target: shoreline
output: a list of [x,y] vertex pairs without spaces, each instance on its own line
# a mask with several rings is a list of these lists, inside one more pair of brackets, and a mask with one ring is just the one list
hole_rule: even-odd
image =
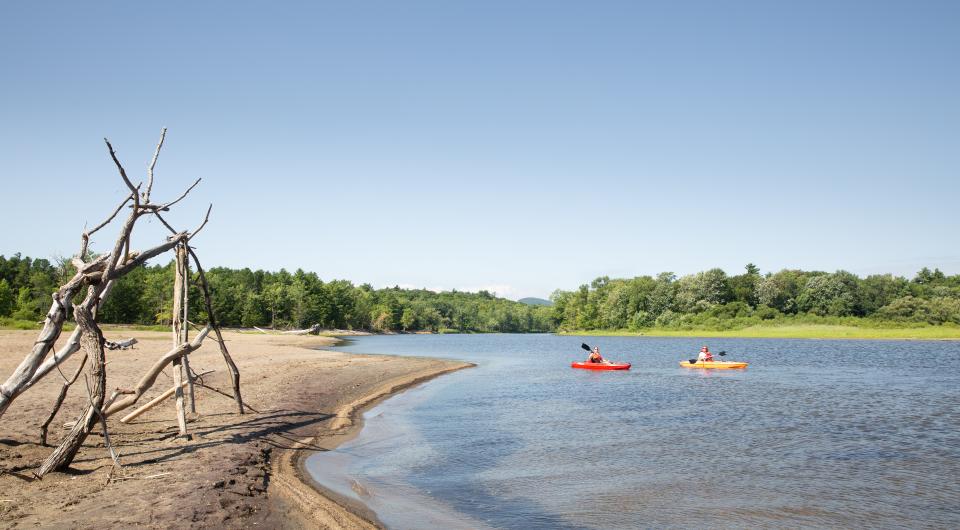
[[[279,478],[276,493],[282,496],[282,502],[295,505],[302,523],[333,528],[332,521],[344,528],[353,528],[355,524],[363,528],[384,528],[375,513],[362,503],[339,495],[313,478],[305,465],[306,459],[319,449],[323,451],[332,450],[358,436],[363,427],[363,413],[383,401],[430,380],[452,372],[477,366],[471,363],[452,361],[461,365],[429,370],[393,381],[341,408],[332,424],[315,435],[299,441],[302,446],[313,446],[310,450],[284,451],[273,465],[275,477]],[[305,493],[305,488],[311,490],[312,496]]]
[[[114,469],[99,429],[93,430],[67,473],[54,472],[37,481],[31,474],[53,449],[39,444],[37,433],[60,389],[61,379],[52,373],[18,398],[0,420],[0,488],[4,502],[0,503],[0,527],[100,528],[105,527],[188,528],[382,528],[373,511],[357,502],[339,497],[311,478],[302,463],[312,452],[330,450],[361,432],[363,411],[387,398],[442,374],[474,366],[465,362],[427,358],[343,353],[326,349],[339,341],[331,337],[248,334],[226,331],[225,338],[241,375],[241,391],[251,411],[239,416],[233,399],[202,387],[196,388],[197,414],[187,414],[191,441],[179,438],[172,398],[128,424],[110,419],[110,440],[124,467]],[[133,350],[108,352],[108,387],[123,387],[139,379],[145,369],[170,348],[170,332],[110,330],[105,333],[108,340],[139,339]],[[204,378],[205,385],[230,392],[229,376],[216,343],[209,340],[189,357],[195,371],[215,370]],[[10,374],[36,339],[35,331],[0,331],[0,373]],[[86,409],[85,395],[73,388],[51,426],[50,441],[55,445],[63,432],[62,425]],[[170,386],[169,370],[142,399],[144,403]],[[64,362],[63,371],[71,374],[80,363],[79,355]]]

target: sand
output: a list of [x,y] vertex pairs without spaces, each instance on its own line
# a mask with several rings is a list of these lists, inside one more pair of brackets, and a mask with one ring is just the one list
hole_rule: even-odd
[[[99,430],[90,435],[68,473],[52,473],[37,481],[31,473],[52,450],[39,445],[39,427],[48,414],[62,383],[56,371],[18,398],[0,420],[0,528],[102,528],[106,527],[189,528],[373,528],[382,526],[366,507],[341,499],[314,483],[302,468],[302,460],[314,451],[328,450],[357,434],[359,412],[390,394],[440,374],[471,366],[467,363],[421,358],[347,354],[319,349],[334,343],[335,339],[311,336],[285,336],[226,332],[228,346],[241,371],[243,399],[258,412],[239,415],[232,399],[202,388],[197,388],[197,414],[190,414],[188,427],[194,438],[188,442],[178,437],[172,398],[126,426],[115,416],[110,423],[111,442],[121,455],[122,469],[114,470]],[[120,331],[106,332],[108,341],[136,337],[140,343],[132,350],[108,353],[108,389],[131,386],[157,357],[170,349],[170,333]],[[36,331],[0,331],[0,378],[7,378],[36,339]],[[204,378],[207,385],[231,392],[225,366],[215,343],[209,340],[190,357],[194,371],[217,370]],[[51,426],[49,440],[55,445],[64,431],[61,425],[80,414],[85,396],[82,376]],[[169,367],[140,403],[144,403],[172,385]],[[64,373],[73,374],[79,355],[65,363]]]

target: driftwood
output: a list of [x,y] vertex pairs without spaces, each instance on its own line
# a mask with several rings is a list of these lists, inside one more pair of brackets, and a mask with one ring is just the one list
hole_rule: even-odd
[[[128,259],[107,275],[102,269],[114,253],[105,254],[80,269],[70,281],[53,294],[53,302],[37,341],[31,351],[14,372],[0,388],[0,418],[6,412],[13,400],[33,385],[36,381],[45,376],[57,365],[79,349],[79,339],[75,350],[69,343],[65,348],[65,354],[51,363],[41,377],[34,379],[42,362],[59,336],[73,297],[79,292],[84,283],[96,282],[99,286],[105,278],[108,282],[127,273],[151,259],[171,249],[181,240],[188,239],[189,234],[185,232],[179,234],[174,238],[145,252],[128,254]],[[98,301],[104,298],[107,291],[99,288]],[[129,237],[128,231],[125,237]]]
[[[96,414],[96,418],[99,422],[101,426],[104,439],[104,443],[116,467],[121,467],[119,456],[115,451],[110,440],[108,427],[101,407],[94,406],[94,399],[90,389],[89,382],[85,375],[85,381],[87,393],[91,406]],[[116,399],[116,398],[120,392],[116,390],[109,400],[111,402]],[[110,475],[112,478],[112,469]]]
[[[57,367],[79,349],[80,328],[78,327],[73,332],[68,339],[65,345],[58,350],[55,354],[41,364],[21,392],[29,388]],[[110,282],[100,295],[98,304],[98,308],[102,306],[106,298],[109,294],[112,288],[114,282]]]
[[[193,261],[197,270],[200,288],[203,295],[209,323],[216,335],[220,351],[231,374],[231,381],[234,393],[234,399],[237,404],[239,413],[244,415],[244,407],[240,387],[240,373],[229,352],[216,319],[212,304],[209,286],[202,266],[195,252],[189,245],[184,245]],[[155,211],[156,218],[172,233],[177,233],[159,213]],[[207,213],[209,217],[209,208]]]
[[136,338],[132,338],[122,341],[115,342],[111,341],[105,341],[105,347],[109,350],[124,350],[131,349],[138,342]]
[[56,402],[49,415],[40,428],[40,445],[47,446],[47,437],[49,425],[55,417],[63,402],[71,385],[77,380],[82,371],[88,358],[84,355],[73,376],[69,379],[65,378]]
[[[188,289],[187,274],[185,269],[186,253],[182,244],[176,247],[174,292],[172,316],[172,330],[174,347],[187,343],[187,335],[189,327],[187,323],[186,314],[188,310],[186,293]],[[174,387],[176,398],[176,413],[180,436],[188,436],[184,403],[184,397],[182,380],[184,372],[184,367],[187,357],[186,353],[173,360],[173,371]],[[188,385],[190,381],[189,369],[187,371]]]
[[[89,405],[68,434],[35,473],[39,477],[54,469],[62,469],[69,465],[94,425],[98,420],[103,421],[106,436],[106,427],[101,408],[105,399],[106,378],[104,344],[105,340],[95,320],[95,314],[103,293],[114,279],[126,273],[117,272],[129,265],[130,258],[129,245],[129,238],[139,214],[138,210],[139,202],[136,189],[130,182],[116,157],[112,147],[107,140],[108,148],[113,159],[120,170],[121,176],[133,195],[134,206],[133,211],[125,222],[115,243],[99,282],[88,284],[87,295],[82,304],[74,308],[74,316],[80,331],[80,345],[90,361],[89,374],[92,384],[92,389],[88,389]],[[125,250],[121,259],[121,250]],[[134,259],[138,259],[144,255],[139,255]]]
[[[205,383],[201,380],[197,380],[196,383],[197,386],[213,391],[215,393],[231,399],[235,400],[235,396],[227,393],[223,391],[216,387],[209,385]],[[249,404],[245,402],[241,405],[245,408],[255,413],[259,413],[259,411],[249,405]]]
[[100,408],[103,404],[106,382],[105,359],[102,334],[94,321],[89,305],[92,298],[95,305],[99,291],[94,287],[90,287],[88,296],[82,305],[75,308],[74,315],[81,330],[80,343],[90,362],[89,376],[92,381],[92,388],[89,392],[90,396],[89,405],[69,433],[46,460],[35,473],[40,477],[54,469],[59,469],[69,465],[94,425],[101,415]]
[[[154,180],[154,169],[167,132],[164,128],[147,171],[148,178],[145,190],[130,180],[109,141],[105,143],[121,179],[129,192],[106,219],[91,229],[82,231],[80,251],[71,261],[77,272],[52,295],[52,301],[37,340],[16,369],[0,386],[0,417],[17,397],[55,369],[62,374],[59,366],[74,353],[82,351],[85,357],[71,379],[64,376],[60,396],[41,429],[41,441],[45,443],[49,425],[55,417],[71,385],[78,380],[86,365],[87,372],[84,376],[87,398],[86,410],[72,423],[68,433],[35,473],[39,478],[50,471],[69,466],[83,442],[97,424],[102,428],[105,443],[115,464],[119,467],[119,457],[110,443],[107,420],[110,415],[132,406],[154,384],[159,373],[172,362],[178,364],[175,376],[186,374],[187,380],[183,385],[191,389],[191,409],[196,410],[192,387],[193,375],[187,355],[198,348],[212,329],[215,333],[225,360],[231,372],[235,399],[242,414],[243,408],[239,385],[239,373],[228,352],[214,317],[208,287],[196,256],[188,244],[205,226],[209,220],[212,204],[197,229],[190,231],[174,230],[160,215],[184,199],[200,183],[199,178],[176,198],[165,203],[152,203],[151,196]],[[115,281],[149,260],[177,248],[178,278],[175,313],[174,348],[156,361],[132,389],[118,388],[107,398],[107,368],[104,349],[127,349],[137,342],[133,339],[116,342],[106,341],[96,321],[97,313]],[[187,330],[189,273],[188,256],[196,263],[210,319],[207,326],[189,343]],[[137,221],[145,215],[155,215],[172,232],[166,241],[144,251],[131,250],[131,235]],[[127,207],[128,211],[110,251],[91,258],[89,247],[91,236],[111,223]],[[78,326],[60,349],[54,352],[54,346],[71,312]],[[181,432],[185,433],[182,385],[176,384],[174,391],[180,395],[178,413]],[[84,289],[86,293],[82,302],[73,307],[73,301]]]
[[305,335],[309,334],[314,335],[318,335],[321,328],[320,324],[315,324],[309,328],[298,330],[294,330],[282,332],[283,334],[296,335]]
[[217,342],[222,355],[231,374],[231,381],[234,394],[234,399],[238,407],[238,412],[244,415],[244,403],[242,399],[240,387],[240,373],[228,350],[220,329],[217,323],[213,308],[208,284],[202,267],[194,251],[187,245],[187,249],[193,259],[197,269],[200,282],[200,286],[203,294],[209,321],[217,337]]
[[113,403],[110,407],[106,409],[105,414],[108,418],[121,410],[128,408],[137,402],[142,395],[153,386],[156,379],[165,368],[176,359],[199,348],[210,330],[208,325],[189,343],[182,344],[173,349],[156,361],[141,379],[133,390],[131,394]]
[[120,423],[127,423],[153,408],[158,404],[162,402],[175,393],[178,388],[182,390],[186,386],[187,382],[183,382],[178,386],[174,386],[144,405],[120,419]]
[[34,346],[14,372],[0,387],[0,418],[6,412],[13,400],[29,387],[31,379],[44,359],[50,351],[60,334],[70,308],[72,298],[78,293],[83,286],[88,274],[94,274],[102,270],[111,255],[105,255],[98,258],[93,262],[78,270],[74,277],[52,295],[53,301],[44,321],[44,325]]
[[[177,389],[175,385],[139,408],[125,416],[119,420],[122,423],[128,423],[161,403],[175,393]],[[202,381],[201,377],[214,371],[208,370],[196,375],[194,379]],[[178,388],[183,389],[187,384],[187,382],[182,382]],[[202,382],[196,381],[197,384],[205,387]]]
[[[322,328],[320,324],[315,324],[309,328],[298,330],[281,331],[280,334],[293,335],[318,335]],[[272,333],[277,333],[277,330],[265,330],[255,326],[253,328],[262,333],[267,334]]]

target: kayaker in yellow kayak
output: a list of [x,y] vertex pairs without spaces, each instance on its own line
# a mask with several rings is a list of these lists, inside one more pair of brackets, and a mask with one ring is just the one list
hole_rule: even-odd
[[714,359],[712,354],[705,344],[701,349],[698,356],[698,362],[712,362]]

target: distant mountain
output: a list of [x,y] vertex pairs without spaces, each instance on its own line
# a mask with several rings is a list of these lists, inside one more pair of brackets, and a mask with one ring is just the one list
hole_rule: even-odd
[[529,305],[540,306],[552,306],[554,305],[552,301],[540,298],[532,297],[528,297],[517,300],[518,302]]

